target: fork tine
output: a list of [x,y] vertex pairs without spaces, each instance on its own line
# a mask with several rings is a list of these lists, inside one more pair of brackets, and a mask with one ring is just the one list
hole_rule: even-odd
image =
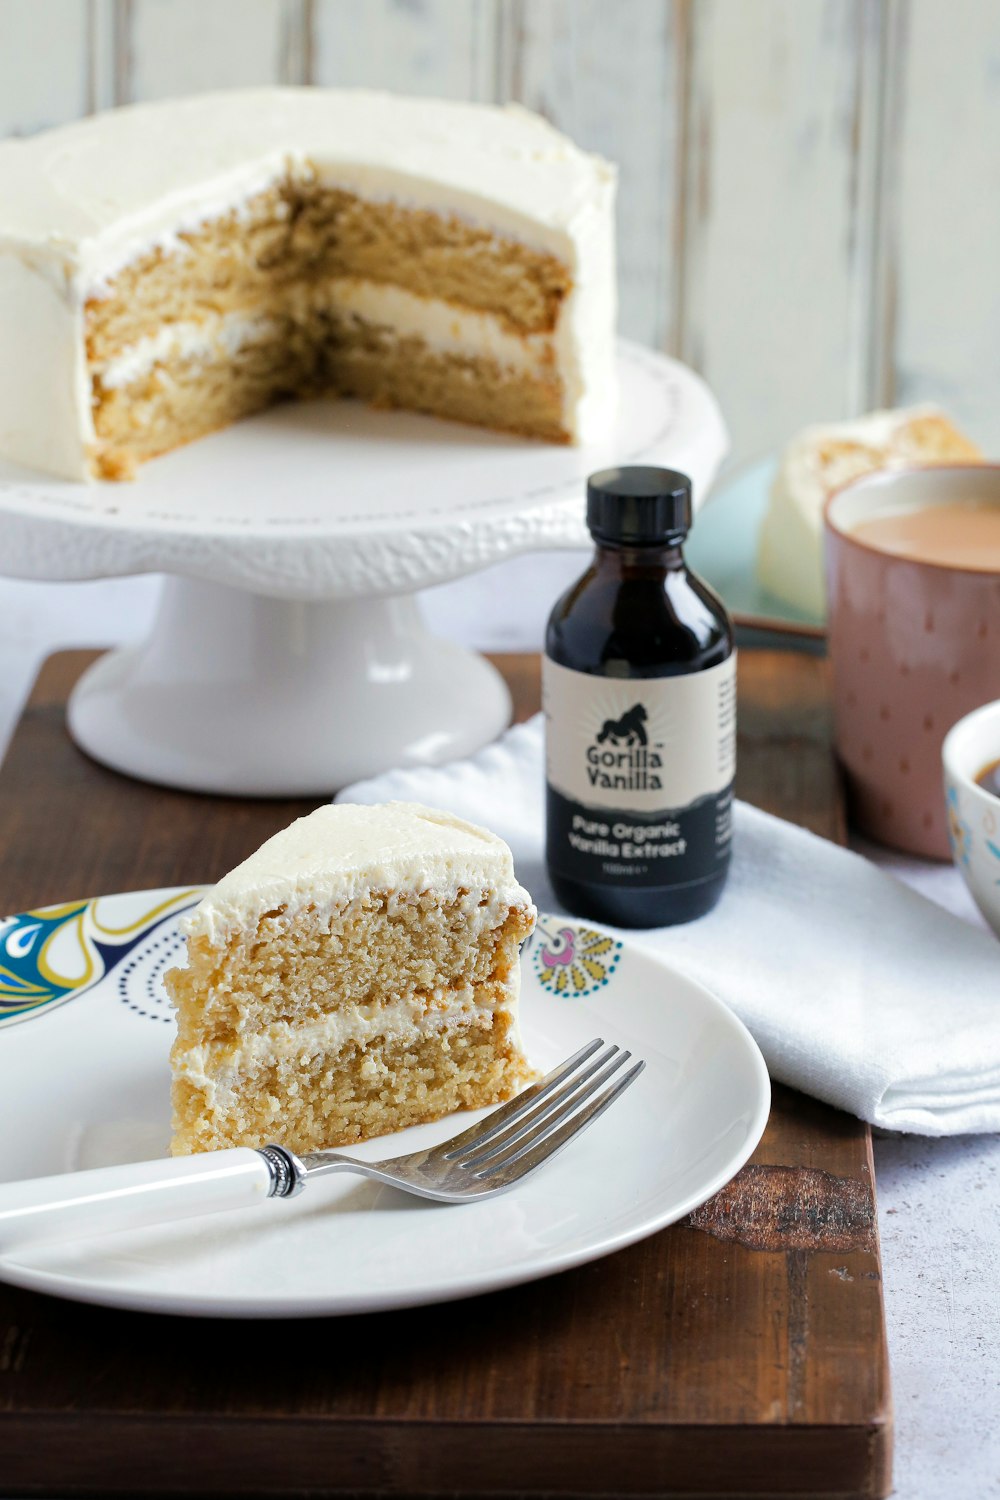
[[[473,1145],[470,1150],[457,1158],[457,1165],[468,1169],[508,1149],[530,1132],[535,1139],[546,1116],[553,1116],[548,1124],[553,1125],[566,1116],[567,1112],[605,1082],[627,1059],[629,1055],[613,1044],[597,1055],[584,1070],[575,1074],[560,1088],[500,1132],[484,1145],[480,1142]],[[599,1072],[590,1089],[584,1092],[579,1091]]]
[[[518,1132],[516,1138],[500,1151],[486,1153],[479,1159],[489,1168],[514,1161],[562,1124],[588,1099],[607,1083],[613,1074],[629,1060],[631,1053],[615,1048],[615,1055],[592,1081],[563,1102],[559,1109],[546,1115],[531,1130]],[[458,1163],[479,1176],[477,1161]]]
[[539,1100],[551,1092],[581,1064],[589,1059],[595,1051],[604,1046],[604,1040],[598,1036],[548,1073],[542,1080],[519,1093],[515,1098],[460,1134],[443,1143],[447,1149],[441,1152],[442,1158],[449,1161],[465,1152],[467,1148],[490,1140],[501,1130],[516,1120]]
[[536,1145],[531,1141],[523,1143],[509,1160],[488,1164],[473,1175],[489,1182],[495,1175],[502,1175],[505,1186],[524,1179],[561,1151],[573,1138],[591,1125],[632,1083],[644,1069],[646,1063],[640,1059],[627,1073],[597,1097],[582,1111],[572,1113],[559,1130],[551,1131],[543,1127],[543,1137]]

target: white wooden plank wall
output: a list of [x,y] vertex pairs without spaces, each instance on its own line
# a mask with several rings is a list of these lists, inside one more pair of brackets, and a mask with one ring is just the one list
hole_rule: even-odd
[[620,164],[621,327],[624,333],[679,354],[706,375],[724,404],[738,458],[766,451],[805,421],[848,414],[885,400],[941,399],[991,449],[1000,454],[1000,8],[996,0],[601,0],[0,0],[0,133],[33,131],[108,105],[218,87],[267,82],[367,85],[481,101],[517,99]]
[[89,48],[90,17],[81,0],[53,0],[44,8],[24,0],[0,0],[0,135],[15,131],[25,133],[74,119],[94,107]]
[[860,2],[841,0],[701,0],[692,41],[683,254],[684,277],[679,346],[680,354],[704,373],[723,400],[737,452],[761,448],[819,414],[845,415],[855,353],[849,336],[857,204],[854,135],[858,113]]
[[314,0],[305,9],[312,36],[312,81],[320,85],[380,87],[413,94],[491,102],[494,97],[495,14],[492,0],[387,0]]
[[939,397],[966,416],[970,426],[990,439],[993,453],[1000,455],[1000,4],[995,0],[911,0],[896,60],[897,126],[893,146],[897,203],[889,266],[891,299],[890,389],[903,400]]
[[517,100],[545,115],[583,146],[619,163],[619,233],[620,328],[624,334],[661,347],[675,345],[677,336],[672,273],[679,236],[678,199],[681,85],[684,53],[683,8],[641,0],[520,0],[498,7],[496,98]]

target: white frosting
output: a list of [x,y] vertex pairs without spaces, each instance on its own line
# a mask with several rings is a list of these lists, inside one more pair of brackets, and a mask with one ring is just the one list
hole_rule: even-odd
[[129,385],[146,374],[157,364],[167,359],[196,360],[221,353],[231,356],[246,346],[273,336],[281,326],[269,316],[254,317],[241,314],[230,314],[198,322],[181,322],[165,325],[155,333],[126,348],[113,359],[92,366],[106,388],[112,389]]
[[461,355],[478,355],[515,370],[530,371],[540,367],[553,348],[552,336],[545,334],[520,336],[509,331],[495,314],[462,308],[442,300],[419,296],[401,287],[357,278],[339,278],[328,284],[327,305],[337,310],[354,314],[367,322],[390,327],[400,337],[417,336],[433,349]]
[[219,1093],[228,1094],[238,1089],[242,1077],[270,1064],[301,1060],[304,1067],[322,1053],[336,1053],[353,1042],[365,1047],[380,1038],[408,1043],[457,1026],[488,1023],[500,1012],[514,1020],[516,1042],[520,1046],[515,1020],[520,976],[516,968],[505,990],[505,1004],[495,1005],[477,1000],[477,990],[469,987],[429,1004],[425,996],[411,996],[380,1006],[349,1006],[303,1025],[277,1021],[259,1033],[244,1036],[236,1048],[227,1043],[197,1044],[175,1053],[171,1063],[175,1076],[183,1076],[207,1092],[210,1106]]
[[806,427],[786,446],[774,482],[760,536],[757,573],[763,587],[782,600],[812,617],[822,618],[826,608],[823,551],[823,511],[827,498],[858,474],[858,455],[847,454],[832,460],[823,452],[832,444],[856,444],[873,451],[871,467],[892,468],[914,462],[912,456],[891,449],[898,430],[916,418],[941,414],[932,404],[907,408],[879,410],[854,420]]
[[[88,472],[87,450],[94,436],[80,312],[69,301],[57,282],[20,257],[0,253],[0,452],[23,464],[74,479],[86,479]],[[0,195],[0,217],[4,208]]]
[[278,833],[218,883],[184,923],[188,936],[203,936],[218,947],[240,934],[253,934],[263,913],[282,908],[290,920],[305,907],[314,907],[321,916],[370,891],[410,893],[431,891],[443,899],[453,899],[459,891],[491,891],[491,900],[481,913],[496,926],[512,904],[535,910],[527,893],[516,881],[509,847],[492,833],[445,812],[409,803],[390,802],[374,806],[343,804],[324,806]]
[[[357,91],[266,89],[217,93],[114,110],[32,138],[0,142],[0,450],[15,460],[73,478],[85,478],[88,447],[94,440],[81,313],[83,299],[101,290],[122,265],[155,245],[184,254],[180,233],[244,203],[254,193],[283,176],[315,178],[367,195],[455,215],[558,256],[571,268],[575,286],[563,305],[554,342],[567,393],[566,425],[576,440],[587,441],[608,424],[614,395],[613,167],[579,149],[540,118],[514,106],[498,108]],[[21,380],[26,350],[32,347],[33,378]],[[54,388],[67,394],[53,405],[43,393]]]
[[0,242],[57,254],[81,285],[89,284],[152,243],[171,243],[179,231],[220,213],[289,171],[371,196],[392,198],[413,206],[452,212],[560,255],[573,256],[575,226],[590,214],[596,194],[611,201],[614,168],[583,151],[537,116],[517,106],[499,108],[362,91],[287,88],[225,91],[113,110],[37,136],[0,143],[0,203],[4,204]]

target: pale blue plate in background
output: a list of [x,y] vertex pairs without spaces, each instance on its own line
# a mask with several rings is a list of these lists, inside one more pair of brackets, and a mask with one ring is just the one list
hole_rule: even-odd
[[774,455],[745,462],[721,477],[700,509],[685,552],[690,565],[720,596],[739,626],[815,639],[825,635],[825,620],[792,607],[761,588],[756,573],[757,542],[778,460]]

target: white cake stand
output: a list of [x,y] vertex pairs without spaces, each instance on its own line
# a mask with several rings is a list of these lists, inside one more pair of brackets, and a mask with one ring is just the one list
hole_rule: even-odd
[[500,676],[484,659],[425,633],[413,593],[526,551],[587,545],[583,500],[586,474],[613,463],[659,463],[691,473],[697,496],[710,483],[726,447],[725,430],[714,398],[698,377],[668,358],[624,342],[619,349],[621,396],[617,425],[605,442],[582,449],[545,445],[406,413],[374,411],[358,403],[321,401],[285,405],[148,464],[133,484],[75,485],[0,462],[0,571],[26,579],[77,580],[155,571],[170,574],[151,636],[139,646],[107,653],[84,674],[69,702],[69,727],[77,743],[95,759],[133,776],[186,789],[241,795],[320,795],[394,765],[433,764],[470,753],[496,736],[509,720],[510,700]]

